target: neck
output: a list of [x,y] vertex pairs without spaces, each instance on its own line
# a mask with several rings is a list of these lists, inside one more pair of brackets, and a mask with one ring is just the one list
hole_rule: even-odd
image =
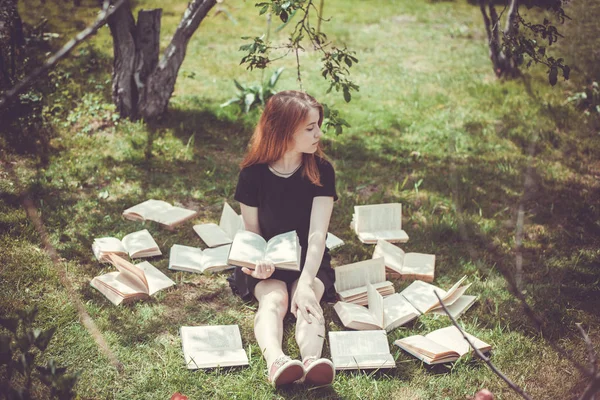
[[280,172],[284,173],[291,172],[299,166],[302,161],[302,153],[298,152],[288,151],[279,159],[270,164]]

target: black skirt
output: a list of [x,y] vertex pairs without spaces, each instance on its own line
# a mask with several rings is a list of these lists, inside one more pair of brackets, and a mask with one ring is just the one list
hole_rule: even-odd
[[[236,267],[228,279],[230,287],[235,294],[240,296],[245,301],[250,301],[254,299],[254,291],[255,287],[261,280],[253,277],[244,273],[240,267]],[[318,271],[316,275],[324,285],[325,291],[322,299],[329,302],[335,301],[336,297],[336,292],[334,287],[335,279],[335,274],[331,264],[331,257],[327,249],[324,254]],[[288,286],[288,290],[292,283],[300,278],[301,272],[297,271],[282,270],[276,269],[269,279],[275,279],[285,282]],[[302,255],[301,265],[304,266],[305,256],[305,251]]]

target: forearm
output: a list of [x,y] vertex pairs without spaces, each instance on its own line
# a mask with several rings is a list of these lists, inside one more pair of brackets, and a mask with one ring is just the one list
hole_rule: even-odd
[[299,280],[299,284],[307,284],[311,286],[316,276],[321,264],[325,248],[326,234],[327,233],[315,232],[309,236],[305,263]]

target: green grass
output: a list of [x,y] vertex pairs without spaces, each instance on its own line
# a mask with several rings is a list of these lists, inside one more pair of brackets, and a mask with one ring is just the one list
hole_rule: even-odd
[[[600,139],[597,122],[583,118],[563,102],[568,93],[594,71],[572,77],[575,82],[549,87],[543,69],[530,69],[522,80],[500,81],[493,75],[478,7],[462,2],[326,2],[325,14],[333,20],[323,28],[334,42],[356,50],[360,61],[351,74],[361,89],[347,105],[337,93],[328,94],[319,73],[318,54],[302,53],[304,88],[324,102],[337,106],[352,125],[342,136],[326,135],[325,149],[336,166],[338,199],[329,229],[347,242],[333,257],[334,266],[371,257],[372,247],[361,244],[348,227],[354,204],[402,201],[405,227],[411,238],[405,250],[436,253],[436,284],[446,288],[466,273],[479,302],[460,319],[470,333],[493,345],[492,361],[535,398],[572,399],[583,389],[581,375],[550,346],[566,347],[580,363],[585,363],[585,348],[574,324],[581,321],[597,344],[600,335],[598,267],[600,258],[599,162]],[[260,81],[260,71],[251,73],[239,67],[241,36],[262,34],[266,25],[250,2],[226,2],[238,25],[213,12],[192,38],[167,116],[152,126],[115,119],[110,100],[110,72],[112,45],[107,27],[60,66],[49,79],[61,83],[61,90],[47,95],[47,122],[52,137],[48,164],[2,150],[0,198],[0,311],[9,312],[24,305],[38,305],[41,325],[59,327],[48,351],[59,363],[82,373],[77,389],[81,398],[165,399],[178,390],[192,398],[369,398],[460,399],[486,386],[501,399],[517,398],[484,364],[470,357],[449,366],[427,367],[392,346],[398,368],[387,371],[341,372],[331,388],[313,389],[301,386],[275,391],[265,380],[266,367],[252,333],[255,304],[247,305],[230,293],[225,274],[206,276],[167,271],[167,255],[150,261],[178,283],[150,300],[116,308],[88,284],[91,278],[111,269],[94,261],[90,248],[93,237],[122,235],[147,227],[165,254],[174,243],[204,246],[188,224],[171,233],[153,225],[122,220],[121,211],[148,198],[162,199],[200,210],[195,223],[218,220],[223,200],[232,201],[240,160],[259,113],[241,114],[235,107],[219,108],[234,92],[233,78],[246,82]],[[178,334],[180,325],[239,324],[250,367],[191,372],[185,369]],[[543,334],[538,332],[509,291],[504,275],[514,271],[516,218],[519,201],[525,210],[523,253],[525,295],[545,323]],[[53,5],[29,7],[21,1],[22,17],[32,24],[43,14],[49,17],[49,30],[63,33],[62,42],[96,14],[92,7],[73,10],[74,21],[61,22]],[[63,264],[54,266],[19,201],[26,189],[34,201]],[[79,319],[77,298],[123,366],[122,373],[113,367]],[[184,10],[184,2],[144,2],[144,8],[163,6],[162,43],[165,47]],[[389,333],[389,340],[426,332],[448,325],[446,318],[427,316]],[[277,89],[298,89],[293,59],[288,59]],[[283,344],[293,357],[298,355],[290,319]],[[331,306],[326,306],[327,330],[343,329]],[[285,30],[273,36],[284,41]],[[152,158],[144,156],[150,143]],[[396,281],[399,290],[408,284]]]

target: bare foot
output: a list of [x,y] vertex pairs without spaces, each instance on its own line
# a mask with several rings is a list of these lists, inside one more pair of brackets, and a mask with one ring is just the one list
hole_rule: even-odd
[[483,389],[476,393],[476,394],[473,400],[494,400],[494,396],[490,391],[486,389]]

